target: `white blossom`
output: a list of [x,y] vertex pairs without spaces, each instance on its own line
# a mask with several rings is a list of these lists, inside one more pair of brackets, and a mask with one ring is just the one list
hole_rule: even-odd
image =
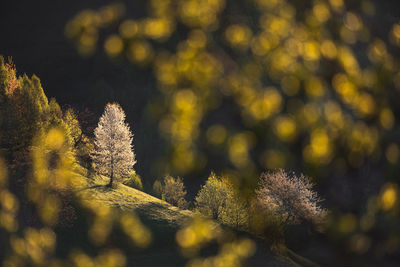
[[125,121],[125,113],[119,104],[115,103],[109,104],[106,105],[104,112],[99,121],[98,125],[94,131],[95,139],[95,147],[91,157],[95,165],[96,171],[100,174],[105,175],[110,177],[110,181],[109,186],[111,186],[114,179],[121,179],[133,169],[133,166],[136,162],[132,144],[133,136],[128,124]]
[[261,207],[280,216],[283,223],[288,224],[295,224],[303,221],[320,222],[325,218],[327,211],[320,206],[322,199],[318,196],[317,192],[313,190],[313,185],[308,178],[302,174],[298,176],[293,173],[289,173],[281,169],[274,172],[266,172],[261,175],[256,192],[256,196]]

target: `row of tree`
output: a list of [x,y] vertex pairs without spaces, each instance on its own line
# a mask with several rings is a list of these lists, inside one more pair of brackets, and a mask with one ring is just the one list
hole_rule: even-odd
[[[243,196],[228,177],[211,174],[206,182],[201,188],[194,201],[195,210],[208,217],[235,228],[250,231],[259,231],[260,226],[274,228],[275,232],[282,234],[286,226],[303,222],[320,223],[325,217],[327,211],[320,206],[321,200],[313,189],[313,185],[307,177],[302,174],[289,173],[283,170],[261,174],[256,190],[249,196]],[[125,121],[125,114],[122,108],[117,104],[106,104],[105,110],[99,121],[98,126],[94,131],[95,139],[95,149],[91,155],[95,168],[99,173],[111,177],[108,186],[111,186],[115,178],[125,180],[127,184],[138,189],[142,189],[142,184],[139,176],[133,171],[133,166],[136,162],[132,144],[133,135],[128,125]],[[188,208],[189,204],[185,198],[187,193],[182,179],[166,175],[162,181],[156,181],[153,186],[153,194],[178,207],[184,209]]]
[[[283,240],[285,231],[289,225],[306,224],[321,226],[328,212],[321,205],[322,199],[317,195],[309,178],[302,174],[298,175],[281,169],[276,171],[264,172],[259,178],[258,185],[252,194],[243,195],[227,176],[219,176],[212,172],[194,199],[193,210],[205,216],[236,229],[250,232],[264,237],[273,242],[279,242]],[[174,205],[183,209],[188,208],[189,204],[185,198],[186,192],[182,179],[166,175],[163,180],[157,180],[153,185],[153,194]]]
[[[112,186],[114,180],[124,181],[128,185],[143,190],[140,178],[133,169],[136,161],[132,143],[133,135],[129,126],[125,121],[125,113],[119,104],[115,103],[107,104],[94,132],[95,138],[93,144],[82,131],[75,111],[70,108],[62,110],[54,98],[48,101],[38,78],[33,75],[31,79],[26,75],[18,77],[14,66],[11,60],[7,62],[0,56],[0,81],[2,90],[0,92],[1,124],[1,147],[6,153],[6,157],[18,163],[18,154],[26,152],[31,145],[33,137],[56,127],[63,130],[67,139],[69,150],[75,155],[75,159],[81,163],[88,162],[91,158],[93,167],[97,172],[110,178],[108,186]],[[320,201],[309,180],[303,175],[299,176],[280,170],[262,174],[257,188],[251,196],[243,196],[227,176],[218,176],[213,172],[201,188],[194,200],[194,209],[202,214],[235,228],[254,231],[257,225],[274,225],[283,229],[286,225],[307,221],[318,222],[323,218],[326,212],[320,206]],[[189,208],[189,202],[185,199],[186,190],[182,179],[166,175],[162,181],[156,181],[153,186],[153,194],[168,202],[183,209]]]
[[0,152],[4,158],[6,158],[13,171],[17,171],[16,177],[22,177],[20,170],[27,170],[30,147],[32,147],[34,137],[47,132],[53,128],[57,128],[63,131],[66,137],[69,149],[75,155],[76,159],[82,162],[87,162],[89,158],[89,154],[93,146],[89,138],[81,129],[77,114],[75,110],[71,108],[62,109],[54,98],[49,100],[45,94],[39,78],[35,75],[29,78],[26,74],[18,76],[15,66],[10,58],[6,61],[2,55],[0,57]]
[[[66,137],[69,151],[74,155],[74,159],[80,164],[89,169],[93,166],[97,173],[110,177],[109,187],[115,179],[136,178],[133,166],[136,162],[132,144],[133,135],[130,130],[129,126],[125,121],[125,113],[117,103],[107,104],[97,126],[94,130],[94,141],[87,136],[92,134],[88,127],[82,130],[77,113],[83,117],[89,112],[77,112],[70,107],[62,109],[54,98],[49,101],[41,85],[40,79],[35,75],[30,78],[25,74],[18,77],[16,68],[11,59],[6,60],[0,55],[0,151],[10,164],[15,165],[13,169],[18,173],[29,168],[29,153],[33,144],[34,137],[46,133],[51,129],[56,128],[62,131]],[[141,189],[142,185],[140,180],[134,180],[134,186]]]

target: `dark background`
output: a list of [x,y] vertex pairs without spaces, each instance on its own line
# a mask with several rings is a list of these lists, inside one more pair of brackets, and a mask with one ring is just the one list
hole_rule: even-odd
[[[134,166],[137,172],[151,181],[143,181],[149,183],[157,177],[148,177],[154,175],[151,169],[151,160],[161,154],[164,146],[158,134],[156,122],[147,117],[146,106],[157,92],[155,80],[149,67],[137,67],[127,61],[111,62],[107,57],[102,47],[98,47],[94,55],[89,57],[82,57],[64,35],[64,28],[66,23],[82,10],[87,8],[96,9],[110,3],[110,1],[96,1],[92,0],[76,1],[48,0],[41,1],[2,1],[0,8],[0,53],[6,57],[11,56],[16,66],[19,75],[25,73],[29,76],[36,74],[41,80],[43,88],[48,98],[55,97],[60,105],[70,105],[77,109],[88,108],[95,113],[97,119],[101,114],[106,103],[115,101],[120,103],[126,112],[128,121],[134,133],[134,145],[138,163]],[[136,8],[129,8],[130,4],[126,2],[129,17],[136,17],[145,14],[145,5],[147,1],[132,1]]]
[[[25,0],[18,1],[2,1],[0,7],[0,53],[6,57],[11,55],[20,75],[26,73],[30,76],[35,73],[41,79],[46,95],[50,98],[54,96],[61,105],[69,104],[78,109],[87,107],[94,112],[97,117],[101,114],[106,103],[114,101],[119,102],[127,114],[127,119],[135,135],[134,144],[138,163],[134,166],[138,173],[143,176],[144,183],[150,184],[157,178],[152,166],[156,159],[165,154],[165,143],[158,133],[157,122],[149,118],[146,107],[157,95],[156,83],[150,67],[137,67],[126,61],[113,62],[108,59],[103,49],[99,47],[93,56],[85,58],[79,55],[73,46],[64,35],[65,24],[79,12],[88,8],[95,9],[110,3],[110,1],[100,0],[65,1],[61,0],[43,0],[39,1]],[[387,32],[392,24],[400,21],[400,0],[386,0],[382,1],[374,1],[377,15],[369,21],[375,34],[387,36]],[[143,0],[126,2],[128,17],[139,17],[145,15],[147,1]],[[349,6],[360,1],[345,1]]]
[[[153,168],[155,162],[167,154],[167,143],[159,136],[157,122],[149,117],[147,110],[148,104],[159,95],[151,67],[138,67],[126,61],[112,62],[105,54],[104,49],[100,46],[92,57],[82,57],[64,35],[64,28],[67,22],[84,9],[96,9],[110,3],[110,0],[84,0],[76,1],[54,0],[16,0],[10,1],[0,0],[0,53],[6,57],[11,56],[20,75],[26,72],[30,77],[33,73],[40,77],[45,93],[50,98],[54,96],[61,105],[71,105],[78,109],[86,107],[93,111],[97,120],[103,111],[105,104],[114,101],[119,102],[126,112],[128,121],[135,135],[134,141],[137,163],[134,168],[142,177],[143,182],[149,186],[158,177]],[[322,195],[329,201],[328,206],[339,206],[343,211],[356,210],[365,203],[365,198],[360,196],[368,196],[372,192],[379,190],[382,179],[380,169],[371,169],[365,168],[354,175],[349,172],[348,177],[332,175],[331,179],[321,183]],[[368,21],[370,29],[377,35],[385,39],[392,24],[400,22],[400,0],[374,0],[377,15]],[[127,17],[145,16],[147,0],[125,1],[128,13]],[[185,180],[191,199],[206,176],[200,175],[197,179]],[[317,255],[319,250],[309,250],[312,256],[322,258],[325,254]],[[310,247],[314,244],[298,243],[297,249]],[[228,110],[224,110],[223,114],[218,114],[224,118],[231,116]],[[345,1],[351,8],[352,3],[359,3],[359,0]],[[213,161],[216,166],[222,161]],[[305,3],[310,0],[298,0]],[[240,3],[246,0],[235,0]],[[377,236],[381,236],[380,231]]]

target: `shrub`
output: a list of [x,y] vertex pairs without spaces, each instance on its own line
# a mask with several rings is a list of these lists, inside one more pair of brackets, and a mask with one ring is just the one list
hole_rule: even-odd
[[162,194],[163,188],[161,182],[158,180],[156,180],[153,184],[153,188],[152,186],[153,191],[153,195],[156,197],[160,198],[160,199],[162,198]]
[[128,186],[139,190],[143,190],[143,187],[140,175],[139,175],[134,171],[132,171],[129,176],[129,178],[123,183]]
[[185,209],[188,207],[188,202],[185,200],[186,192],[182,179],[179,177],[175,179],[174,177],[168,175],[164,177],[164,187],[162,191],[164,200],[171,204],[180,208]]

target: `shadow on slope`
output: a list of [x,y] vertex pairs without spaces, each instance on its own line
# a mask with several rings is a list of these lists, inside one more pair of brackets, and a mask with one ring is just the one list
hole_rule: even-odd
[[[75,192],[78,196],[83,198],[97,201],[101,205],[110,206],[125,212],[133,212],[139,217],[141,221],[152,233],[153,238],[150,247],[144,249],[130,248],[127,254],[128,260],[128,266],[132,265],[143,266],[184,266],[188,259],[183,256],[175,240],[176,232],[193,219],[195,215],[192,211],[182,210],[169,204],[166,202],[140,191],[121,184],[116,184],[112,189],[105,186],[109,180],[105,177],[99,176],[93,176],[93,179],[88,179],[82,176],[82,184],[77,185]],[[273,252],[264,241],[245,233],[227,229],[234,232],[239,237],[246,237],[251,239],[256,243],[257,247],[255,254],[248,261],[248,266],[317,266],[317,265],[284,247],[277,252]],[[201,256],[208,256],[218,254],[218,247],[215,243],[201,251]],[[113,243],[117,243],[121,246],[129,246],[128,242],[122,234],[113,237]],[[79,225],[87,225],[87,222],[79,222]],[[78,233],[82,232],[80,229],[76,229]]]

